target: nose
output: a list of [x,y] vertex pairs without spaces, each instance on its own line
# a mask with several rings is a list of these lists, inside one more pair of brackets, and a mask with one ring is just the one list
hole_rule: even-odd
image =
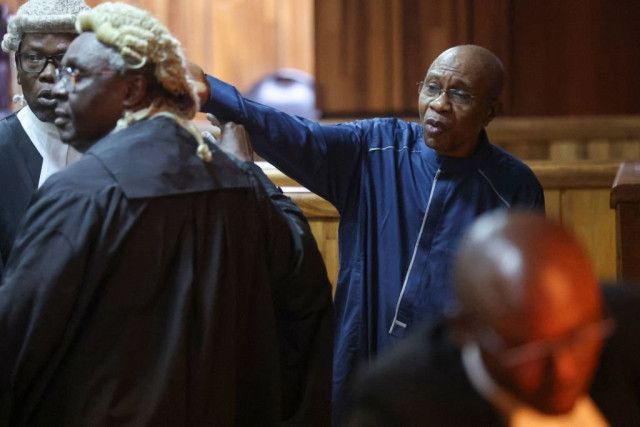
[[39,76],[39,79],[45,81],[49,82],[53,82],[55,73],[56,65],[53,61],[49,61],[45,66],[45,67],[42,71]]
[[65,99],[68,97],[68,93],[66,87],[64,79],[59,79],[54,85],[52,89],[52,93],[55,99]]
[[577,359],[576,355],[567,349],[563,349],[555,352],[555,353],[551,358],[551,368],[553,377],[556,383],[567,384],[574,384],[575,382],[580,380],[580,364]]
[[451,104],[449,100],[447,92],[443,90],[439,95],[431,100],[429,104],[429,107],[438,112],[443,111],[450,111],[452,108]]

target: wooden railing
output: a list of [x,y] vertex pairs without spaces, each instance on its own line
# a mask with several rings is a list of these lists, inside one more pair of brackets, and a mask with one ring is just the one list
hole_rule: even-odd
[[[553,162],[545,161],[529,161],[528,163],[544,187],[547,216],[554,218],[574,231],[584,244],[592,259],[598,276],[604,279],[614,280],[616,275],[615,212],[609,208],[610,191],[620,163],[612,161]],[[302,208],[309,221],[326,264],[330,279],[335,285],[338,271],[338,213],[330,203],[305,189],[268,164],[261,164],[269,177],[278,185]]]
[[571,161],[576,160],[614,160],[623,161],[640,159],[640,116],[583,116],[581,117],[555,117],[497,118],[488,126],[487,131],[491,141],[523,160]]

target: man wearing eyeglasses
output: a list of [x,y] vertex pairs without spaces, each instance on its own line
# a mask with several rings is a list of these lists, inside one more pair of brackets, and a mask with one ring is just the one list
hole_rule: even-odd
[[54,73],[69,45],[76,36],[74,24],[77,13],[89,9],[83,0],[30,0],[22,5],[10,21],[2,42],[2,49],[6,52],[15,52],[18,85],[22,88],[24,108],[0,121],[0,180],[3,184],[0,193],[0,276],[8,258],[17,227],[23,216],[35,191],[51,175],[80,157],[80,153],[62,142],[53,123],[56,101],[53,96]]
[[640,340],[637,327],[640,321],[640,295],[633,289],[620,286],[599,287],[588,255],[572,234],[552,221],[530,213],[493,212],[483,216],[474,223],[463,240],[455,265],[459,305],[446,319],[418,332],[362,372],[354,388],[349,419],[349,426],[539,426],[574,427],[640,425]]
[[340,269],[335,296],[337,322],[334,363],[334,407],[338,413],[343,388],[355,367],[389,348],[417,324],[438,317],[455,297],[449,280],[451,260],[461,230],[480,213],[495,209],[517,207],[544,211],[543,189],[527,165],[489,143],[484,127],[501,111],[500,97],[505,79],[502,63],[494,54],[479,46],[466,45],[452,48],[442,53],[429,68],[419,92],[419,124],[392,118],[379,118],[335,125],[324,125],[277,111],[243,98],[234,88],[210,76],[205,79],[195,66],[192,74],[201,81],[202,110],[213,114],[222,121],[228,120],[243,124],[250,133],[256,152],[299,183],[332,203],[340,212]]
[[63,140],[84,153],[81,159],[49,178],[35,196],[16,239],[0,288],[0,426],[194,426],[329,425],[330,412],[330,375],[333,316],[330,285],[314,237],[300,209],[274,186],[251,160],[250,144],[239,140],[244,162],[227,156],[217,147],[207,144],[191,120],[198,111],[198,98],[186,74],[181,44],[150,13],[125,3],[105,2],[78,15],[76,27],[81,33],[69,47],[55,76],[55,123]]

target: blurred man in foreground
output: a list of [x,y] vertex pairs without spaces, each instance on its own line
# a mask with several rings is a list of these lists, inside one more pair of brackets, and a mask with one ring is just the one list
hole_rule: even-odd
[[0,293],[0,425],[42,425],[87,426],[116,425],[175,426],[313,424],[329,423],[332,312],[330,286],[311,231],[300,210],[277,190],[253,163],[235,161],[207,143],[189,121],[198,109],[197,97],[185,75],[183,55],[178,41],[149,13],[125,4],[105,3],[79,15],[76,27],[81,34],[71,43],[58,71],[53,92],[57,102],[55,123],[63,140],[85,154],[79,161],[47,180],[35,197],[10,257]]
[[640,426],[640,335],[636,331],[640,316],[640,296],[624,287],[605,287],[604,298],[587,255],[569,232],[543,217],[530,214],[499,212],[483,216],[474,224],[463,239],[456,262],[456,284],[460,307],[446,320],[418,333],[362,373],[354,389],[349,420],[350,425],[517,426]]

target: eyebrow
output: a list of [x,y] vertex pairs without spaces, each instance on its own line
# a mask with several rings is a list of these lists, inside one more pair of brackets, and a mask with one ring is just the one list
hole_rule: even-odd
[[[453,75],[450,80],[451,80],[451,87],[460,87],[464,89],[468,89],[473,86],[469,82],[464,80],[463,78],[456,75]],[[442,78],[444,73],[436,71],[429,71],[425,77],[425,82],[429,81],[433,78]]]

